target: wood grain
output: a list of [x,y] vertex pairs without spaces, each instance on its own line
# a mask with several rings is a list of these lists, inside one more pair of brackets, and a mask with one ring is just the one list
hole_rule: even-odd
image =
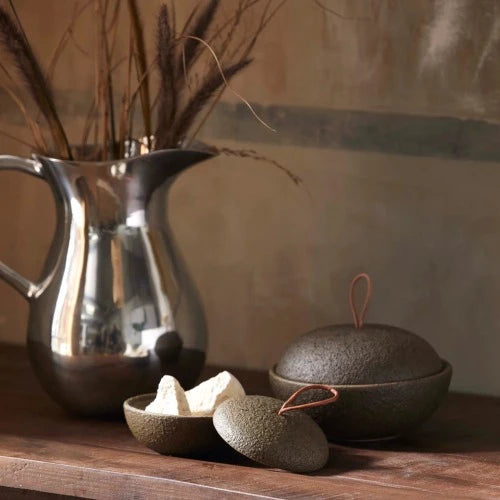
[[[350,446],[332,445],[330,461],[326,468],[313,475],[299,475],[259,466],[230,452],[195,459],[161,456],[145,448],[135,441],[122,421],[85,419],[68,416],[43,393],[30,368],[23,348],[0,345],[0,392],[3,410],[0,414],[0,486],[4,488],[18,488],[18,498],[27,498],[30,491],[52,494],[101,499],[156,498],[285,498],[500,498],[500,399],[452,394],[435,416],[418,432],[404,439],[375,446]],[[254,393],[269,393],[266,374],[233,369],[248,391]],[[9,498],[8,492],[13,490],[0,489],[0,498]],[[212,375],[217,368],[208,368],[204,375]]]

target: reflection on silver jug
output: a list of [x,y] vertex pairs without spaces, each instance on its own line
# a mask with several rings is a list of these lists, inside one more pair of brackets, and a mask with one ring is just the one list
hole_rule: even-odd
[[178,149],[160,151],[128,159],[105,162],[83,162],[65,161],[38,156],[28,159],[0,155],[0,168],[17,170],[45,179],[50,185],[56,200],[57,222],[56,232],[39,282],[33,283],[0,262],[0,276],[30,301],[28,332],[28,349],[33,368],[46,391],[59,403],[70,411],[87,415],[120,413],[123,400],[136,394],[154,391],[162,374],[175,375],[186,389],[195,384],[205,360],[206,334],[204,318],[198,295],[169,231],[165,213],[166,193],[177,173],[212,156],[210,152]]

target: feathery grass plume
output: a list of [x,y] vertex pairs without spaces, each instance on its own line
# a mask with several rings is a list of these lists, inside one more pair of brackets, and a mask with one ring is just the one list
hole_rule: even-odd
[[286,174],[294,183],[294,184],[299,185],[303,182],[301,178],[295,174],[275,160],[266,157],[258,153],[254,150],[250,149],[233,149],[225,147],[220,148],[214,147],[214,151],[218,154],[222,154],[228,156],[251,159],[257,161],[265,162],[274,166]]
[[[183,34],[203,39],[208,31],[214,18],[220,4],[220,0],[210,0],[204,9],[200,13],[194,23],[192,29],[189,29],[189,32]],[[177,64],[178,68],[184,71],[184,66],[188,72],[189,71],[197,53],[202,49],[194,38],[185,38],[181,52],[182,57],[180,59]]]
[[134,34],[135,58],[135,63],[138,81],[141,81],[140,96],[144,127],[144,131],[148,141],[151,135],[151,110],[149,88],[149,79],[147,75],[148,64],[144,40],[144,34],[143,27],[136,0],[128,0],[128,4],[129,14]]
[[51,90],[42,70],[23,32],[17,26],[5,9],[0,6],[0,44],[6,53],[9,54],[19,74],[22,78],[30,94],[48,123],[57,152],[62,158],[71,159],[72,157],[67,138],[57,113]]
[[217,68],[208,76],[200,87],[189,101],[174,124],[174,134],[175,143],[183,139],[193,122],[200,112],[210,99],[225,82],[224,79],[228,81],[252,62],[252,59],[247,59],[233,64],[222,69],[222,75]]
[[177,76],[173,61],[175,38],[175,34],[171,25],[167,5],[163,4],[160,9],[158,18],[157,39],[157,60],[160,76],[159,98],[157,116],[157,125],[155,134],[156,142],[156,148],[162,149],[174,146],[172,136],[173,131],[172,127],[174,122],[177,110]]
[[[118,39],[120,5],[124,0],[75,0],[72,17],[56,47],[46,73],[42,71],[15,11],[12,0],[8,0],[13,16],[0,6],[0,48],[12,61],[12,66],[22,78],[17,78],[28,91],[28,96],[34,100],[37,109],[47,122],[53,145],[50,149],[46,145],[37,119],[32,119],[25,106],[16,82],[11,78],[4,86],[23,113],[33,134],[35,147],[46,153],[54,152],[64,159],[73,156],[59,118],[49,83],[60,56],[71,39],[86,58],[91,56],[75,42],[73,30],[82,13],[93,3],[98,18],[95,23],[95,93],[83,129],[83,147],[75,149],[75,155],[87,160],[86,152],[92,152],[92,158],[123,157],[126,138],[132,137],[136,97],[140,96],[144,129],[141,134],[150,138],[152,133],[152,116],[157,114],[154,129],[156,138],[155,149],[175,147],[188,147],[210,115],[225,89],[232,91],[250,110],[259,121],[270,128],[255,112],[250,103],[231,88],[228,81],[251,63],[251,52],[262,31],[286,0],[234,0],[234,11],[225,19],[219,20],[220,0],[207,0],[195,3],[178,34],[175,23],[174,0],[169,0],[161,7],[158,18],[156,43],[153,63],[148,65],[143,26],[140,15],[141,4],[136,0],[127,0],[130,28],[128,55],[119,62],[115,61],[115,44]],[[112,73],[123,61],[128,61],[119,120],[119,131],[115,131],[115,108]],[[263,5],[263,11],[255,28],[249,33],[246,28],[246,14]],[[151,78],[148,74],[154,64],[159,71],[158,91],[152,103],[150,91]],[[242,151],[240,156],[263,160],[253,153]],[[205,60],[206,48],[213,58]]]

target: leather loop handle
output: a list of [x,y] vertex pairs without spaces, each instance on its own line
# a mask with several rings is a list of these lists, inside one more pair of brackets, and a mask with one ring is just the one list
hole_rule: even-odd
[[[330,386],[321,384],[312,384],[301,388],[295,392],[284,402],[278,413],[279,416],[286,412],[291,411],[315,407],[322,406],[335,402],[339,398],[339,394],[337,390]],[[332,395],[331,397],[323,400],[292,406],[288,406],[296,399],[297,396],[306,391],[313,389],[322,389],[330,392]]]
[[[372,294],[372,283],[371,279],[369,275],[365,273],[361,273],[353,278],[350,286],[349,299],[351,309],[354,321],[355,328],[358,329],[363,326],[364,321]],[[357,282],[362,279],[366,280],[367,285],[366,294],[365,298],[360,314],[358,315],[354,301],[354,292]]]

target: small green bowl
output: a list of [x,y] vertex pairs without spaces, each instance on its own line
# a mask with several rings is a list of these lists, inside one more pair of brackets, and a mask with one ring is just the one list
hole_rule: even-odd
[[145,411],[145,407],[154,400],[156,394],[152,393],[135,396],[128,399],[123,403],[125,418],[128,426],[134,437],[142,444],[158,453],[170,455],[200,455],[210,450],[215,446],[220,445],[222,441],[215,430],[212,416],[181,416],[150,413]]
[[[432,415],[442,402],[447,393],[452,373],[451,365],[443,360],[442,369],[437,373],[425,377],[393,382],[363,385],[332,385],[339,393],[339,398],[335,403],[305,410],[322,428],[330,441],[370,441],[396,438],[415,428]],[[279,399],[286,400],[297,390],[312,383],[323,383],[320,381],[302,382],[284,378],[277,374],[274,368],[269,371],[270,384],[274,393]],[[295,400],[294,405],[324,399],[324,391],[311,390],[303,393]]]

